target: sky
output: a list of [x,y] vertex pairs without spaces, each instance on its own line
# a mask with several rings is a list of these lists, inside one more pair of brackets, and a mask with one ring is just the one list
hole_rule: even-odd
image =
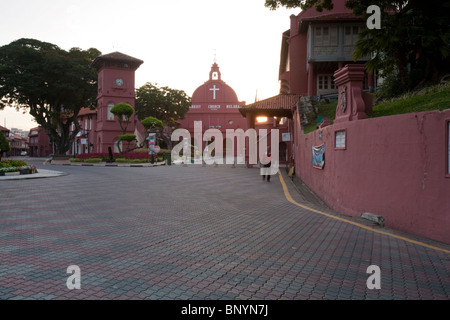
[[[118,51],[145,61],[136,72],[136,87],[138,88],[148,82],[184,91],[191,97],[196,88],[208,80],[210,69],[216,58],[224,81],[234,89],[240,101],[254,102],[256,97],[260,100],[277,95],[279,91],[278,73],[279,69],[282,33],[290,28],[290,16],[299,14],[301,9],[287,9],[283,8],[273,11],[264,6],[264,0],[109,0],[0,0],[0,46],[6,45],[21,38],[30,38],[52,43],[65,50],[75,47],[83,49],[96,48],[104,54]],[[0,125],[9,128],[17,128],[27,130],[37,125],[29,114],[24,114],[12,108],[6,108],[0,112]]]

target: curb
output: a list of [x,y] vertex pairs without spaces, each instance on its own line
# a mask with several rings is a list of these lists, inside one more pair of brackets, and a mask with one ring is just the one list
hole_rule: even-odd
[[166,162],[161,162],[152,164],[150,163],[139,164],[123,163],[108,163],[104,162],[100,163],[72,163],[69,161],[56,161],[50,160],[52,161],[47,161],[43,164],[57,165],[68,166],[73,166],[94,167],[152,167],[163,166],[167,165]]
[[2,176],[0,177],[0,181],[7,180],[16,180],[35,179],[50,178],[54,177],[58,177],[68,175],[67,173],[56,171],[50,170],[38,169],[38,173],[21,175],[16,175]]

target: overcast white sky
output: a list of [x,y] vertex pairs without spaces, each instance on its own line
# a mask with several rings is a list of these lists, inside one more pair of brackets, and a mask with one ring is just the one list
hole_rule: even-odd
[[[96,48],[104,54],[116,51],[144,60],[144,64],[136,71],[136,86],[139,87],[148,82],[183,90],[191,97],[196,88],[208,80],[210,70],[215,54],[222,73],[222,79],[235,90],[240,101],[254,102],[257,91],[259,100],[279,94],[278,73],[282,33],[290,27],[290,15],[300,13],[300,9],[290,10],[281,8],[274,12],[264,6],[264,0],[96,0],[0,0],[0,47],[20,38],[30,38],[52,43],[66,50],[76,46],[82,49]],[[27,130],[36,125],[29,116],[8,108],[0,112],[0,125],[10,128],[14,127]]]

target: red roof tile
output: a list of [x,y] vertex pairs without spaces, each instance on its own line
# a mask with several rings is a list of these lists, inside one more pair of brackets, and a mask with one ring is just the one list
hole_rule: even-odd
[[97,110],[93,110],[89,108],[82,108],[78,114],[78,116],[81,116],[91,114],[96,114],[97,112]]
[[246,105],[239,109],[244,118],[248,112],[259,113],[262,115],[264,114],[270,116],[292,116],[292,112],[296,107],[298,102],[302,96],[298,94],[279,94],[279,95],[260,101],[247,105]]
[[119,52],[114,52],[108,54],[102,55],[98,57],[93,61],[92,66],[97,69],[99,69],[103,64],[103,62],[108,61],[118,62],[132,65],[133,66],[137,69],[140,65],[144,63],[142,60],[129,56]]

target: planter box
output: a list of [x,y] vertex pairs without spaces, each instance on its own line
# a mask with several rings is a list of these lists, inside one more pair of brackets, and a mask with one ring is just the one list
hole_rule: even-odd
[[6,171],[5,176],[16,176],[20,175],[20,172],[7,172]]
[[25,170],[20,171],[20,175],[31,174],[31,170],[27,169]]

